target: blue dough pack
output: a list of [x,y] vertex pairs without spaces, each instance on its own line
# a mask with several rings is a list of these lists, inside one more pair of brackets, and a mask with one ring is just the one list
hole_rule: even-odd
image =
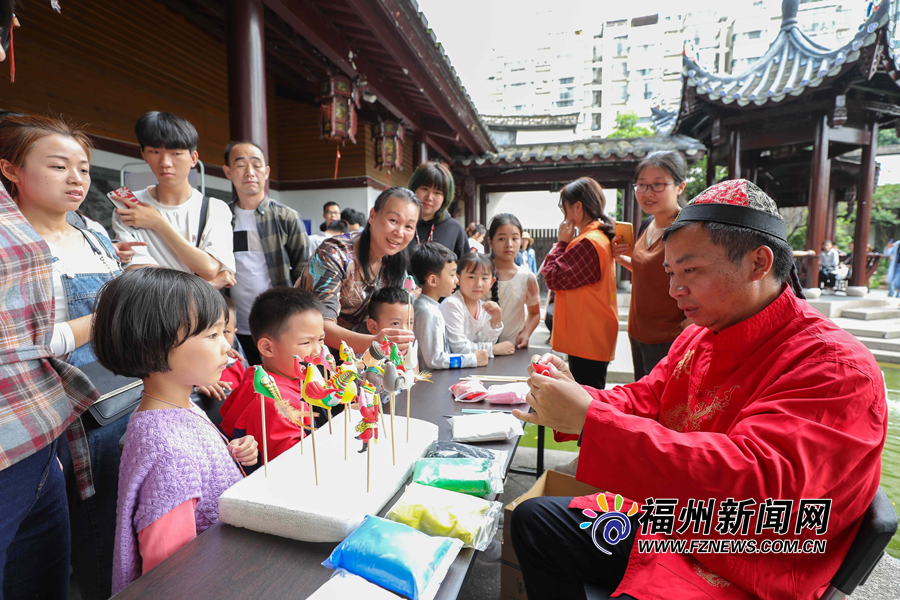
[[435,570],[456,542],[447,538],[431,537],[404,524],[369,515],[356,530],[337,546],[323,564],[327,568],[337,569],[342,568],[384,588],[414,600],[418,600],[430,582]]

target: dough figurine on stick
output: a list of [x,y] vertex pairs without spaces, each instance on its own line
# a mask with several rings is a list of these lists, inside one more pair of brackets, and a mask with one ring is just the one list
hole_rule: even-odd
[[407,437],[406,441],[409,442],[410,421],[410,405],[411,389],[414,384],[420,381],[431,382],[431,373],[427,372],[417,373],[418,361],[417,353],[418,349],[418,343],[414,340],[409,349],[406,356],[403,361],[403,370],[401,373],[401,379],[400,388],[407,390],[407,427],[406,429]]
[[302,429],[307,429],[302,420],[308,414],[292,406],[288,401],[284,400],[274,380],[261,365],[256,365],[254,369],[253,387],[255,392],[260,395],[263,435],[263,461],[265,474],[267,478],[267,437],[265,425],[265,397],[272,399],[276,408],[285,419]]
[[[317,406],[327,410],[338,403],[340,398],[339,393],[341,391],[335,388],[327,387],[325,380],[314,364],[307,364],[305,376],[301,385],[301,398],[312,406]],[[312,423],[311,438],[313,448],[315,479],[318,486],[318,481],[315,440],[315,422]],[[298,361],[295,356],[295,368]]]
[[362,448],[359,453],[367,452],[367,494],[370,489],[371,459],[371,451],[369,448],[369,441],[374,440],[377,444],[378,436],[378,397],[375,389],[369,383],[363,383],[360,389],[359,402],[359,408],[362,419],[360,423],[356,425],[356,431],[360,434],[355,438],[362,441]]

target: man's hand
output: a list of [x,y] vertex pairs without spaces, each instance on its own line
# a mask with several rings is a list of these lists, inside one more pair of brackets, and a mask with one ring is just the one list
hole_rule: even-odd
[[113,243],[118,259],[122,265],[126,265],[130,263],[135,253],[132,247],[139,246],[147,246],[147,242],[120,242],[122,241]]
[[[551,353],[546,353],[543,355],[533,355],[531,361],[533,363],[549,365],[551,368],[551,375],[556,379],[566,379],[574,382],[574,378],[565,362],[555,354]],[[529,375],[534,374],[534,369],[530,363],[527,368]]]
[[219,402],[224,401],[227,397],[227,393],[232,390],[232,382],[220,381],[210,386],[196,386],[197,392]]
[[232,440],[229,445],[232,454],[237,462],[245,466],[251,466],[256,464],[258,456],[258,443],[251,434],[238,439]]
[[124,225],[132,227],[154,230],[161,225],[164,221],[157,209],[153,207],[135,203],[123,198],[115,196],[118,201],[130,207],[127,209],[116,209],[116,212]]
[[233,274],[227,270],[222,270],[211,280],[209,282],[215,289],[229,288],[236,284],[236,280]]
[[513,415],[523,421],[545,426],[563,433],[580,434],[583,429],[588,410],[594,399],[578,384],[568,379],[556,379],[533,372],[528,382],[531,391],[526,396],[526,400],[535,412],[529,413],[514,409]]

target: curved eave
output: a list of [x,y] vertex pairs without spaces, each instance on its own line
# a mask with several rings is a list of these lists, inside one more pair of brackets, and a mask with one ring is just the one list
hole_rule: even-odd
[[496,153],[489,153],[479,156],[472,155],[454,157],[454,165],[470,167],[502,165],[547,165],[564,163],[581,164],[640,160],[651,152],[659,150],[674,150],[682,152],[688,159],[701,158],[706,148],[698,141],[683,135],[674,136],[655,136],[643,138],[615,139],[561,143],[504,146]]
[[721,76],[710,74],[688,57],[684,55],[682,73],[685,91],[692,86],[697,97],[711,103],[741,107],[748,106],[760,106],[770,103],[778,103],[820,86],[824,82],[839,76],[854,66],[861,56],[861,50],[876,43],[881,29],[887,29],[893,22],[890,14],[891,0],[883,0],[850,42],[835,50],[828,50],[812,41],[795,25],[782,29],[765,55],[741,75]]

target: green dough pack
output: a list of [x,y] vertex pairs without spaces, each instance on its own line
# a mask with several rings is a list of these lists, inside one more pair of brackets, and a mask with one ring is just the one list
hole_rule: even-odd
[[481,496],[502,492],[503,487],[500,463],[494,460],[481,458],[423,458],[416,461],[412,482],[424,485],[477,496]]
[[500,502],[493,502],[463,494],[412,483],[386,515],[387,519],[405,524],[431,536],[446,537],[461,540],[465,546],[481,551],[485,550],[495,536],[503,506]]

